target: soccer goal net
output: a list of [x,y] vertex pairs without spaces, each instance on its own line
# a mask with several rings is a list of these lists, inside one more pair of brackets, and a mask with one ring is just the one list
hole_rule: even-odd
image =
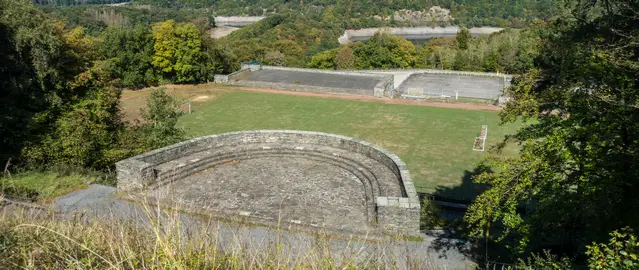
[[482,128],[480,133],[478,137],[476,137],[474,142],[473,149],[475,151],[484,151],[485,149],[485,144],[487,136],[488,128],[488,126],[486,125],[482,125]]

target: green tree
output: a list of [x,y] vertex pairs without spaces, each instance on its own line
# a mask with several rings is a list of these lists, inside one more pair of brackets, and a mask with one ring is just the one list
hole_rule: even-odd
[[631,228],[627,227],[624,229],[610,233],[610,240],[607,244],[595,243],[587,247],[588,251],[587,252],[590,269],[617,269],[624,270],[639,269],[639,240],[637,236]]
[[[571,12],[554,22],[540,55],[536,60],[537,68],[516,79],[507,93],[511,99],[501,114],[503,122],[513,122],[520,118],[527,122],[520,131],[508,138],[521,144],[520,157],[505,160],[493,158],[486,162],[495,169],[495,173],[485,173],[476,178],[476,182],[490,184],[490,188],[475,200],[466,216],[476,235],[488,237],[490,232],[498,239],[510,244],[516,254],[541,253],[542,249],[549,248],[554,252],[583,258],[588,244],[607,240],[607,233],[627,226],[633,229],[639,228],[639,172],[639,142],[634,134],[639,134],[639,87],[637,77],[639,73],[639,55],[636,49],[639,45],[639,17],[636,12],[639,8],[638,1],[605,0],[601,1],[574,1]],[[529,209],[525,218],[517,209],[522,206]],[[491,230],[495,224],[503,226],[504,230]]]
[[335,61],[335,57],[337,53],[337,50],[329,50],[320,53],[312,57],[311,61],[308,65],[308,67],[312,68],[327,69],[335,69],[336,67]]
[[0,103],[5,110],[0,118],[0,129],[2,141],[0,148],[3,158],[18,158],[21,163],[34,163],[41,165],[48,163],[59,163],[98,167],[104,164],[104,151],[112,145],[122,124],[119,120],[117,105],[120,91],[110,86],[96,54],[95,39],[85,34],[81,27],[66,31],[60,22],[53,21],[28,2],[11,0],[1,0],[0,5],[0,37],[2,49],[0,53]]
[[147,143],[147,148],[154,149],[166,146],[184,140],[184,131],[176,126],[178,119],[183,113],[180,107],[180,102],[174,97],[167,94],[163,88],[154,88],[147,99],[147,109],[142,111],[142,115],[145,122],[140,129]]
[[112,62],[114,79],[121,79],[120,86],[130,88],[140,88],[158,84],[158,76],[152,64],[154,53],[154,41],[153,36],[149,28],[141,25],[138,25],[132,28],[126,28],[117,26],[107,28],[102,35],[102,41],[100,45],[100,52],[105,58]]
[[[87,68],[87,70],[77,75],[72,80],[65,82],[65,93],[58,96],[59,107],[47,112],[51,114],[57,112],[49,128],[41,130],[37,141],[31,141],[25,145],[21,152],[22,159],[30,164],[47,165],[70,165],[103,169],[112,167],[115,161],[107,158],[106,153],[117,143],[118,135],[125,127],[120,117],[118,104],[121,92],[110,83],[111,73],[106,62],[93,60],[95,46],[92,38],[84,35],[82,31],[75,28],[62,36],[62,58],[66,64],[76,64],[71,71],[77,71]],[[122,158],[126,156],[111,156],[115,158]]]
[[177,23],[172,20],[153,24],[154,52],[153,65],[168,77],[176,82],[181,83],[196,82],[202,80],[199,70],[199,62],[202,58],[200,33],[195,25],[190,23]]
[[267,52],[264,58],[264,63],[268,65],[279,66],[285,66],[286,64],[286,59],[284,54],[279,51],[269,51],[271,52]]
[[467,50],[469,46],[470,41],[472,40],[472,36],[470,32],[466,27],[460,29],[456,36],[456,40],[459,48],[462,50]]
[[420,222],[420,229],[439,229],[447,224],[446,223],[441,214],[441,209],[436,205],[434,201],[425,197],[421,205]]
[[389,33],[377,32],[364,46],[354,47],[353,49],[358,59],[362,59],[363,64],[363,68],[380,68],[384,69],[397,68],[408,68],[414,66],[417,56],[415,47],[412,43],[402,38],[390,35]]
[[50,21],[32,5],[24,1],[0,0],[0,105],[4,109],[0,119],[0,161],[16,157],[26,143],[37,140],[37,136],[44,130],[51,128],[49,122],[55,120],[55,116],[48,112],[57,106],[52,101],[59,99],[61,90],[53,86],[62,84],[64,80],[56,70],[56,59],[62,47],[62,43],[58,34],[61,30],[61,25]]
[[347,70],[355,68],[357,60],[351,48],[347,46],[343,46],[343,47],[339,49],[339,50],[335,56],[335,65],[337,69]]

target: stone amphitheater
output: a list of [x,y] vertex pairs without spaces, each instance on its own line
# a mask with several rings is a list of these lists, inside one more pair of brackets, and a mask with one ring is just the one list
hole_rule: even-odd
[[258,130],[237,132],[201,137],[142,154],[117,163],[118,190],[135,200],[142,200],[189,212],[225,218],[247,220],[252,223],[268,225],[283,225],[327,232],[368,234],[389,232],[413,235],[419,233],[420,206],[417,194],[406,165],[396,156],[381,148],[366,142],[343,136],[317,132],[278,130]]

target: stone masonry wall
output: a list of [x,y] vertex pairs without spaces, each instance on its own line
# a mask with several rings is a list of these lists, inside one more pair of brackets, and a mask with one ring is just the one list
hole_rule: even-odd
[[388,168],[395,174],[402,186],[402,197],[376,197],[377,226],[383,230],[407,234],[417,234],[419,230],[419,220],[420,206],[418,196],[407,167],[397,156],[381,148],[367,142],[339,135],[317,132],[281,130],[257,130],[236,132],[213,135],[197,138],[148,152],[116,163],[118,186],[119,191],[132,192],[141,190],[157,181],[154,167],[162,163],[198,152],[213,148],[262,143],[295,144],[308,144],[323,145],[341,149],[364,155],[379,162]]
[[253,65],[242,65],[242,69],[249,69],[253,71],[260,70],[275,70],[316,73],[331,74],[357,76],[377,78],[382,80],[374,87],[373,91],[367,91],[367,89],[356,90],[325,87],[280,83],[258,83],[242,81],[232,81],[232,78],[229,78],[228,82],[239,85],[250,86],[260,86],[265,87],[285,89],[306,91],[323,92],[346,93],[362,95],[373,95],[377,97],[392,97],[394,89],[394,75],[374,74],[359,72],[335,70],[310,69],[304,68],[295,68],[271,66]]
[[215,16],[214,19],[215,25],[219,27],[220,26],[232,26],[241,27],[249,25],[257,22],[265,18],[264,16],[228,16],[230,17],[222,16]]
[[251,71],[251,69],[249,68],[242,68],[242,69],[236,72],[232,73],[228,75],[214,75],[214,82],[217,83],[228,83],[232,81],[239,76],[241,76],[241,75]]
[[232,81],[231,84],[245,86],[265,88],[282,89],[298,91],[324,92],[329,93],[341,93],[345,94],[366,95],[370,96],[374,94],[377,88],[369,90],[365,89],[357,89],[335,88],[326,87],[295,84],[280,83],[249,81]]
[[[422,74],[420,73],[433,74],[452,75],[472,77],[482,77],[503,78],[504,82],[504,88],[508,87],[512,79],[512,75],[498,73],[476,72],[446,70],[426,69],[400,69],[378,70],[326,70],[318,69],[296,68],[256,65],[242,65],[242,70],[249,69],[252,71],[263,70],[275,70],[290,71],[344,75],[374,77],[382,79],[373,89],[372,94],[377,97],[394,97],[396,93],[400,89],[395,89],[395,73],[399,73]],[[294,90],[322,92],[348,93],[364,95],[370,95],[372,92],[362,91],[355,91],[343,89],[301,85],[280,83],[258,83],[242,81],[234,81],[230,78],[227,82],[240,85],[251,86],[277,88]]]

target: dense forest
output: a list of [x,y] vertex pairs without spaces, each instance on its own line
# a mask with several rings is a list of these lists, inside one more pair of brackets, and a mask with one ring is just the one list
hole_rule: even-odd
[[[146,1],[151,6],[109,7],[89,5],[56,8],[50,5],[75,5],[83,2],[38,2],[41,6],[22,0],[0,0],[0,105],[4,109],[0,117],[0,161],[27,170],[34,167],[63,166],[112,172],[115,162],[136,154],[183,140],[183,131],[175,127],[179,113],[177,102],[160,90],[153,91],[141,123],[126,123],[119,111],[120,96],[124,88],[135,89],[169,83],[203,83],[211,80],[213,75],[237,70],[239,61],[261,61],[265,64],[330,69],[427,68],[501,72],[517,74],[507,92],[511,99],[501,113],[503,123],[525,122],[521,129],[492,150],[497,154],[507,143],[517,143],[521,148],[519,157],[489,156],[480,167],[484,170],[473,180],[489,187],[470,207],[465,217],[464,227],[473,241],[484,243],[486,260],[491,260],[489,247],[502,247],[499,259],[521,264],[521,269],[639,269],[639,245],[637,240],[639,195],[639,65],[639,2],[616,0],[570,0],[560,13],[552,1],[473,1],[469,0],[415,1],[220,1]],[[434,4],[451,10],[456,23],[463,26],[484,25],[520,26],[476,39],[464,28],[454,38],[434,39],[420,47],[406,40],[380,32],[365,43],[338,44],[336,38],[345,28],[396,24],[400,22],[377,20],[370,15],[389,16],[398,9],[423,10]],[[269,15],[265,19],[218,40],[210,38],[211,16],[216,14]],[[9,245],[0,249],[0,255],[20,253]]]
[[[506,5],[499,1],[478,1],[425,0],[421,1],[388,1],[380,2],[358,1],[309,1],[305,2],[287,1],[213,1],[135,2],[131,5],[121,6],[108,6],[86,5],[55,7],[55,3],[43,6],[44,11],[65,22],[68,28],[83,27],[85,32],[97,38],[105,34],[107,27],[120,27],[130,29],[142,27],[150,28],[151,24],[169,20],[195,24],[202,33],[214,26],[213,17],[220,14],[267,15],[266,19],[238,30],[217,41],[217,46],[233,61],[259,61],[267,64],[300,67],[342,68],[326,61],[335,55],[340,46],[337,39],[345,29],[367,27],[426,25],[435,26],[457,24],[470,27],[491,25],[521,28],[525,30],[509,30],[492,37],[472,38],[469,47],[459,50],[454,39],[434,40],[423,46],[408,49],[410,54],[402,64],[380,63],[386,60],[364,64],[360,60],[353,68],[390,68],[405,67],[450,69],[517,73],[530,66],[535,50],[536,30],[527,30],[528,25],[534,21],[534,25],[543,25],[545,20],[557,13],[559,9],[552,1],[512,1]],[[405,20],[396,20],[395,11],[403,9],[426,13],[433,5],[451,9],[452,18],[430,18],[434,21],[421,21],[410,16]],[[342,50],[356,50],[355,54],[367,51],[360,49],[371,45],[355,43]],[[395,46],[386,41],[383,46]],[[385,57],[381,51],[376,56]]]
[[[271,15],[263,20],[238,30],[223,38],[214,41],[216,48],[226,56],[224,71],[233,71],[233,62],[248,61],[257,61],[276,66],[307,67],[328,69],[405,68],[429,68],[497,72],[516,74],[530,67],[539,46],[539,34],[545,24],[544,20],[535,20],[522,29],[507,29],[502,32],[477,38],[468,36],[465,43],[460,48],[458,38],[439,38],[418,46],[400,38],[381,33],[376,37],[365,43],[357,42],[342,46],[336,41],[344,29],[329,16],[330,20],[325,20],[325,16],[312,17],[292,12],[284,14]],[[47,7],[43,9],[55,17],[65,21],[68,28],[83,27],[86,33],[100,39],[114,31],[107,28],[119,28],[127,30],[144,28],[149,29],[152,24],[172,19],[178,22],[194,24],[203,38],[213,23],[211,18],[202,13],[155,7],[151,8],[79,6],[75,7],[55,8]],[[348,53],[349,49],[354,51],[356,60],[353,65],[343,66],[335,64],[337,51]],[[408,54],[392,60],[383,60],[399,48]],[[147,83],[129,84],[126,87],[151,85]]]
[[[323,16],[324,20],[338,22],[343,28],[356,28],[378,26],[383,24],[402,25],[398,20],[394,20],[395,11],[402,10],[424,11],[433,6],[437,6],[450,10],[455,21],[442,23],[452,23],[470,27],[479,26],[522,27],[528,22],[536,18],[548,18],[557,13],[555,0],[511,0],[507,1],[487,0],[476,1],[466,0],[419,0],[401,1],[391,0],[379,1],[357,0],[353,1],[335,0],[289,1],[274,0],[252,1],[204,0],[200,1],[182,0],[173,1],[141,0],[133,4],[147,4],[161,8],[196,10],[200,9],[205,10],[214,16],[219,15],[244,15],[259,16],[271,14],[280,14],[292,11],[301,13],[307,16]],[[90,4],[108,4],[128,1],[110,0],[37,0],[34,2],[41,5],[58,6],[72,6]],[[388,20],[374,19],[375,15]]]
[[[533,60],[539,52],[540,40],[540,32],[543,28],[543,22],[538,22],[523,30],[514,30],[510,29],[488,36],[473,38],[466,29],[462,29],[456,38],[436,38],[421,46],[416,46],[404,39],[381,32],[377,33],[366,43],[356,42],[333,49],[325,51],[313,56],[308,65],[312,68],[329,69],[385,69],[408,68],[422,68],[469,71],[496,72],[515,74],[523,73],[533,67]],[[265,63],[276,65],[271,59],[265,59]]]

